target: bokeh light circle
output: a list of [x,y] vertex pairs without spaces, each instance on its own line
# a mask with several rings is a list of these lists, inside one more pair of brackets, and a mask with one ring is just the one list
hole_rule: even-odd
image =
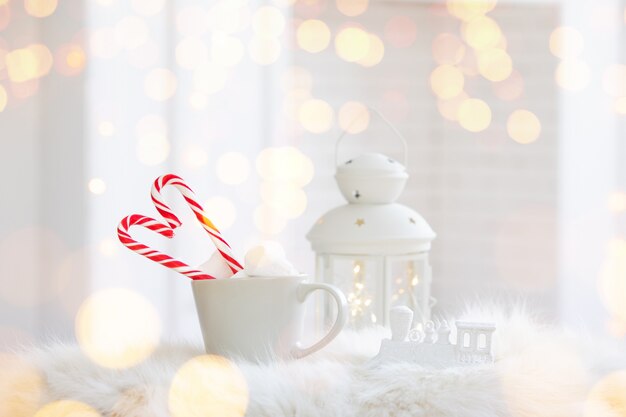
[[342,59],[349,62],[355,62],[367,56],[370,46],[370,38],[367,32],[357,27],[348,27],[339,31],[335,38],[335,49],[338,56]]
[[58,0],[24,0],[24,8],[28,14],[34,17],[43,18],[49,16],[53,14],[57,8],[58,4]]
[[248,159],[244,154],[237,152],[227,152],[219,157],[216,164],[216,173],[221,182],[228,185],[236,185],[241,184],[249,178],[250,168],[250,163]]
[[262,37],[276,37],[282,34],[285,27],[285,18],[282,12],[277,7],[271,6],[261,6],[254,14],[252,18],[252,27],[256,34]]
[[208,216],[215,224],[219,230],[227,230],[234,224],[237,216],[237,212],[235,204],[228,198],[221,196],[214,196],[204,202],[203,206]]
[[458,95],[463,91],[464,83],[464,75],[459,69],[451,65],[444,64],[437,67],[433,70],[430,76],[430,82],[433,92],[439,97],[443,99],[449,99]]
[[602,85],[605,92],[610,95],[616,97],[622,97],[626,96],[626,65],[622,64],[613,64],[606,69],[603,75]]
[[147,96],[152,99],[158,101],[164,101],[170,99],[176,92],[178,82],[175,74],[171,70],[164,68],[156,68],[148,73],[144,80],[144,90]]
[[367,54],[356,62],[361,65],[365,67],[373,67],[381,62],[384,56],[385,51],[385,47],[383,42],[377,35],[373,34],[369,34],[369,46]]
[[116,288],[99,291],[86,299],[81,306],[76,316],[75,327],[76,337],[83,352],[96,363],[104,367],[118,369],[131,367],[143,361],[150,356],[158,344],[161,331],[160,319],[156,310],[153,305],[140,295],[127,289]]
[[248,48],[249,54],[252,61],[260,65],[268,65],[272,64],[278,60],[280,56],[282,47],[280,42],[278,39],[258,36],[254,36],[250,41]]
[[490,107],[483,101],[479,99],[470,98],[463,101],[460,105],[458,111],[458,120],[460,125],[465,129],[471,132],[479,132],[488,128],[491,122],[492,113]]
[[435,61],[440,64],[445,64],[454,65],[459,63],[463,58],[465,54],[465,47],[462,42],[457,36],[450,33],[441,33],[433,40],[432,47],[432,54]]
[[32,417],[101,417],[101,414],[92,407],[82,402],[71,400],[61,400],[59,401],[55,401],[47,404],[37,411],[37,413]]
[[175,56],[177,64],[181,67],[187,69],[196,69],[207,62],[208,62],[208,48],[204,42],[200,39],[195,37],[188,37],[179,42],[175,49]]
[[319,99],[309,99],[302,103],[299,109],[298,116],[298,120],[304,129],[312,133],[318,134],[327,132],[332,127],[334,116],[334,112],[331,106],[323,100]]
[[357,134],[367,129],[370,119],[369,109],[363,103],[355,101],[350,101],[343,104],[340,108],[338,114],[338,122],[341,129],[352,134]]
[[100,178],[92,178],[88,183],[88,188],[91,193],[96,195],[100,195],[104,193],[106,190],[106,185],[105,181]]
[[214,355],[202,355],[194,358],[185,363],[176,373],[170,385],[168,399],[169,411],[173,417],[196,417],[200,416],[243,417],[246,411],[249,400],[248,386],[245,378],[239,369],[234,363],[223,357]]
[[314,173],[314,165],[309,157],[293,147],[270,147],[262,150],[257,157],[256,162],[257,171],[263,180],[271,182],[287,182],[297,187],[302,187],[308,184],[312,180]]
[[537,116],[533,112],[523,109],[519,109],[512,112],[507,121],[507,131],[510,137],[516,142],[522,144],[526,144],[531,143],[537,140],[541,132],[541,124]]
[[299,47],[304,50],[311,53],[317,53],[323,51],[328,47],[331,37],[331,32],[327,25],[323,21],[315,19],[310,19],[302,22],[298,27],[296,33],[296,40]]
[[352,17],[357,16],[363,14],[367,10],[369,1],[367,0],[336,0],[336,5],[338,10],[344,15]]
[[549,39],[549,48],[553,55],[560,58],[570,58],[570,59],[578,57],[583,51],[584,47],[584,40],[582,34],[576,29],[571,27],[561,26],[553,30]]
[[555,71],[555,79],[558,85],[565,90],[574,91],[579,91],[585,88],[589,83],[591,75],[591,71],[588,65],[584,61],[573,59],[566,59],[559,63]]
[[584,417],[626,417],[626,370],[621,370],[605,376],[592,387],[585,404]]
[[512,60],[508,53],[501,49],[493,48],[479,51],[477,55],[477,61],[479,72],[482,76],[488,80],[496,82],[506,80],[511,74],[513,69]]
[[286,218],[281,214],[279,209],[276,209],[266,204],[262,204],[255,209],[253,217],[255,226],[261,233],[268,235],[276,235],[282,232],[285,228],[287,224]]
[[4,111],[5,107],[6,108],[8,101],[8,95],[4,86],[0,85],[0,112]]
[[486,49],[496,47],[501,40],[502,34],[500,27],[492,18],[481,15],[471,20],[463,26],[462,34],[464,39],[468,45],[477,50]]

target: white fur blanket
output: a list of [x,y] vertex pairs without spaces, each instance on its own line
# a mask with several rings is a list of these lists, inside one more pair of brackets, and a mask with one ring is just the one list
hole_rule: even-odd
[[[535,325],[523,314],[502,315],[491,313],[488,318],[498,324],[494,348],[497,362],[493,365],[440,370],[429,370],[410,363],[388,364],[377,367],[368,366],[368,360],[376,354],[384,331],[380,329],[357,333],[346,331],[325,350],[303,360],[262,366],[243,363],[238,364],[247,384],[249,400],[245,408],[247,416],[340,417],[406,417],[410,416],[447,417],[570,417],[575,416],[626,417],[626,379],[619,373],[606,378],[613,371],[626,368],[626,356],[583,337]],[[205,411],[188,406],[189,414],[177,415],[169,410],[168,398],[174,374],[187,360],[203,353],[199,348],[176,345],[162,346],[147,360],[138,366],[124,370],[108,370],[94,364],[75,346],[57,344],[48,347],[0,357],[0,417],[32,417],[43,405],[58,400],[75,400],[93,407],[102,417],[214,417]],[[485,319],[485,315],[474,312],[463,319]],[[69,415],[42,413],[45,417]],[[98,415],[76,413],[73,417]],[[225,412],[221,417],[238,414]]]

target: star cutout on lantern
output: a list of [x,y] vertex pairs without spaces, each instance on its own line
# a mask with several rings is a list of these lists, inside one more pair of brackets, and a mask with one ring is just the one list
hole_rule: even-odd
[[415,219],[411,217],[412,218],[409,218],[410,223],[415,224],[416,224],[416,223]]
[[365,223],[364,219],[360,218],[355,221],[355,224],[360,227],[361,226],[365,224]]
[[354,195],[354,197],[358,199],[358,197],[359,199],[361,195],[358,190],[355,190]]

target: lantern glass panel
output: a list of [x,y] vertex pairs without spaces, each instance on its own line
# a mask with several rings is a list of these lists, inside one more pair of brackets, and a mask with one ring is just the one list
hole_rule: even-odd
[[430,316],[430,307],[429,309],[430,296],[429,292],[430,270],[425,254],[417,254],[414,256],[406,256],[389,259],[390,283],[390,301],[389,306],[407,306],[413,310],[415,314],[414,316],[416,321],[428,320]]
[[[348,303],[348,325],[357,328],[380,323],[383,316],[383,296],[384,292],[382,258],[369,256],[336,256],[330,255],[327,267],[327,277],[326,282],[334,284],[342,290],[346,296]],[[326,317],[334,317],[334,311],[329,311]],[[334,303],[326,303],[328,307]]]

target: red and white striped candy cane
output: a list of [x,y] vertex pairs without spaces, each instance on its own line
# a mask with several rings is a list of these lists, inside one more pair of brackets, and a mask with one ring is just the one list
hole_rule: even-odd
[[134,240],[129,233],[130,227],[136,225],[141,226],[158,233],[168,238],[172,238],[174,235],[173,228],[152,218],[142,215],[134,214],[123,218],[118,227],[118,238],[124,245],[133,251],[148,258],[149,259],[184,275],[194,280],[199,280],[214,279],[216,278],[199,270],[190,267],[184,263]]
[[161,192],[162,188],[168,185],[174,186],[182,195],[194,213],[197,219],[209,235],[221,256],[227,263],[233,274],[243,269],[242,265],[237,261],[233,255],[231,247],[224,239],[219,231],[206,215],[203,208],[198,201],[195,194],[182,178],[176,175],[171,174],[167,174],[156,179],[153,185],[151,193],[153,203],[158,211],[166,220],[172,230],[182,225],[179,219],[164,201]]

